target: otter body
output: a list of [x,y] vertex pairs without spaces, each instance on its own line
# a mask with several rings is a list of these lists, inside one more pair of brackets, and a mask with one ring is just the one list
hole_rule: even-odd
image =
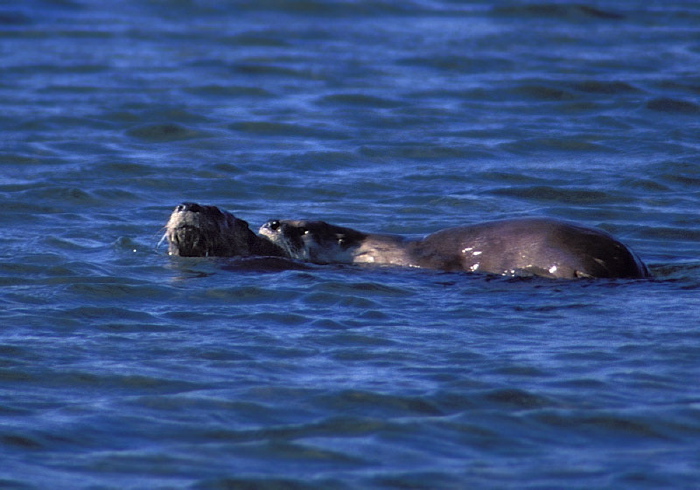
[[248,223],[215,206],[205,206],[190,202],[186,202],[177,206],[172,213],[166,227],[166,231],[163,238],[168,240],[170,255],[189,257],[201,257],[266,256],[287,257],[282,249],[265,238],[259,236],[250,230]]
[[631,250],[610,235],[602,231],[552,219],[531,218],[488,222],[475,225],[445,229],[418,240],[411,240],[395,235],[370,234],[318,221],[273,220],[267,223],[260,229],[260,233],[282,248],[292,258],[319,263],[368,263],[437,269],[447,271],[481,272],[504,275],[534,275],[552,278],[638,278],[650,277],[647,268]]

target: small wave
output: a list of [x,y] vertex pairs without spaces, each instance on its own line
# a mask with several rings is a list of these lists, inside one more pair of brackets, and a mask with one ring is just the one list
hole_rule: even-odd
[[551,202],[558,203],[565,202],[571,205],[615,203],[631,202],[633,198],[628,198],[609,191],[598,190],[594,190],[587,188],[574,188],[543,186],[536,186],[518,187],[511,186],[490,191],[491,194],[514,197],[537,202]]
[[580,82],[572,83],[571,85],[573,89],[581,92],[593,94],[603,94],[612,95],[639,92],[639,89],[632,85],[626,82],[617,81],[595,80],[588,80]]
[[272,95],[269,91],[259,87],[216,84],[209,84],[185,88],[184,91],[198,96],[205,96],[215,98],[224,98],[249,97],[268,97]]
[[385,97],[381,97],[358,93],[344,93],[339,94],[335,94],[322,97],[318,103],[336,106],[337,105],[342,105],[354,107],[389,108],[401,107],[403,105],[401,101],[395,100]]
[[684,100],[663,97],[665,98],[657,98],[653,99],[646,104],[647,109],[658,112],[670,113],[682,115],[696,115],[700,114],[700,105]]
[[229,128],[236,131],[251,133],[260,136],[278,136],[314,138],[327,139],[345,139],[349,136],[343,132],[324,128],[314,127],[297,123],[286,123],[262,121],[244,121],[231,124]]
[[128,130],[127,134],[132,137],[154,143],[169,142],[212,137],[214,133],[193,129],[174,123],[165,123],[161,124],[152,124],[139,127]]
[[494,7],[493,12],[498,15],[507,16],[511,16],[519,18],[525,17],[548,18],[553,18],[574,21],[589,19],[618,20],[625,19],[624,15],[611,11],[585,5],[575,4],[539,3],[534,3],[523,5],[511,5]]

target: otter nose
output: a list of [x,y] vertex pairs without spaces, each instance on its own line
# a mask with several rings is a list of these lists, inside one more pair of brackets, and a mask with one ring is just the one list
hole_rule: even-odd
[[190,202],[183,202],[175,208],[175,211],[180,212],[196,212],[194,213],[200,212],[204,209],[203,208],[202,206],[196,203]]

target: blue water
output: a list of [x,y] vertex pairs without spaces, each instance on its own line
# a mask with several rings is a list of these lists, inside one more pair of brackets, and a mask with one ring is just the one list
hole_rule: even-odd
[[[700,474],[700,5],[695,1],[500,2],[328,0],[184,1],[25,0],[0,6],[0,224],[0,488],[697,488]],[[524,215],[562,218],[605,229],[633,248],[653,270],[653,281],[550,281],[409,270],[314,266],[306,270],[271,270],[241,260],[173,258],[156,246],[172,208],[183,200],[219,205],[257,227],[269,218],[311,218],[368,231],[418,236],[451,226]]]

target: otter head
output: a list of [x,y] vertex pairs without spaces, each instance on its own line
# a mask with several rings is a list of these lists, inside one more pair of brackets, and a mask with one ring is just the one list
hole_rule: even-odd
[[175,208],[166,226],[165,237],[169,243],[169,254],[187,257],[210,256],[228,257],[233,256],[247,256],[252,254],[251,248],[252,242],[256,237],[250,229],[248,223],[215,206],[205,206],[189,202],[185,202]]
[[300,260],[323,264],[330,263],[353,263],[356,251],[367,235],[352,229],[331,225],[322,221],[290,220],[270,220],[260,228],[260,234],[266,237],[279,246],[291,257]]

